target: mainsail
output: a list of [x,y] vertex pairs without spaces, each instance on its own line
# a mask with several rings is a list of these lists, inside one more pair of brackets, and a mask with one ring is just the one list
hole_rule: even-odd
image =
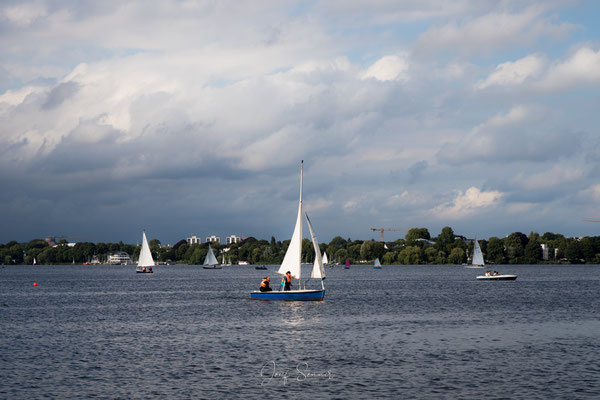
[[325,265],[329,263],[328,258],[326,252],[324,252],[322,257],[322,261],[323,265]]
[[204,261],[204,265],[209,266],[217,265],[219,263],[218,262],[214,254],[210,245],[209,246],[208,252],[207,254]]
[[485,265],[481,249],[477,240],[475,238],[474,244],[473,257],[472,264],[475,265],[481,265],[481,266]]
[[302,240],[302,196],[303,174],[303,164],[301,164],[300,194],[298,211],[295,228],[290,243],[283,260],[282,264],[277,272],[283,275],[288,271],[290,271],[293,278],[300,280],[301,278],[301,262]]
[[154,266],[155,264],[153,259],[151,253],[145,233],[145,231],[143,231],[142,244],[142,246],[138,261],[138,267],[147,267]]

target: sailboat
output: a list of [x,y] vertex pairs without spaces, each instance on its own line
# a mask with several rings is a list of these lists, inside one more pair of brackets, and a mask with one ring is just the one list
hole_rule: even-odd
[[218,262],[214,254],[210,245],[209,243],[209,245],[208,252],[205,258],[204,263],[204,269],[220,269],[223,267],[219,266],[218,267]]
[[33,260],[33,265],[36,265],[37,263],[35,256]]
[[152,268],[155,264],[153,259],[151,253],[145,233],[143,230],[142,241],[142,246],[139,257],[138,262],[136,269],[136,273],[153,273]]
[[345,264],[346,265],[342,266],[342,270],[345,269],[350,269],[350,262],[349,258],[346,258]]
[[372,268],[377,269],[382,269],[381,263],[380,262],[378,258],[376,258],[374,262],[374,267]]
[[323,266],[327,266],[329,263],[328,258],[326,252],[323,252],[322,260]]
[[306,288],[306,280],[303,285],[301,278],[302,240],[303,212],[302,201],[303,175],[303,163],[302,161],[300,175],[300,191],[298,211],[294,231],[289,245],[283,261],[277,273],[284,275],[289,271],[293,279],[297,280],[297,285],[298,289],[285,291],[271,291],[267,292],[253,291],[250,295],[251,299],[264,300],[323,300],[325,292],[324,283],[325,275],[322,259],[318,242],[310,221],[307,214],[305,214],[315,252],[315,258],[310,278],[320,279],[321,283],[321,289],[312,290]]
[[476,238],[475,237],[474,243],[473,256],[472,263],[471,265],[467,265],[466,268],[485,268],[485,264],[480,246]]

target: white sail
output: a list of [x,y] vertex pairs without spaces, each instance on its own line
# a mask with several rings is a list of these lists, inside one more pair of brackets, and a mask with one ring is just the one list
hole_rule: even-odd
[[142,246],[138,262],[138,267],[147,266],[154,266],[154,261],[152,257],[151,253],[145,233],[145,231],[143,231],[142,242]]
[[374,266],[377,267],[381,267],[381,264],[379,259],[377,257],[374,262]]
[[312,270],[311,274],[311,278],[318,278],[322,279],[325,278],[325,273],[321,256],[318,242],[310,221],[306,213],[306,217],[313,245],[315,252],[315,259]]
[[481,265],[481,266],[485,265],[481,249],[477,240],[475,238],[474,244],[473,257],[472,264],[475,265]]
[[322,261],[323,265],[325,265],[329,263],[328,258],[326,252],[324,252],[322,257]]
[[207,266],[211,266],[219,264],[216,258],[210,245],[209,246],[208,252],[207,254],[204,261],[204,265]]
[[303,169],[301,163],[300,193],[299,205],[295,228],[290,243],[283,260],[282,264],[277,272],[282,275],[289,271],[290,271],[293,278],[300,280],[301,278],[301,262],[302,240],[302,199]]

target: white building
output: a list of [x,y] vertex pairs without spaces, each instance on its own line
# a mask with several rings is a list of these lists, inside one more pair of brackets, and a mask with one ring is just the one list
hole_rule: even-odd
[[220,245],[220,237],[215,237],[217,236],[213,235],[209,237],[206,237],[206,242],[209,243],[219,243]]
[[549,248],[547,244],[541,244],[542,252],[542,259],[546,261],[549,259]]
[[186,239],[188,244],[190,245],[195,244],[200,244],[202,243],[201,238],[195,237],[197,236],[193,236],[191,237]]
[[228,245],[236,243],[241,242],[241,238],[234,235],[232,235],[226,238],[226,244]]

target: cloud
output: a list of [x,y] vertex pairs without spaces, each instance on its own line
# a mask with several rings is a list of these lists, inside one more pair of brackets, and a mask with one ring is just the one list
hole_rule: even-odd
[[581,143],[584,138],[581,134],[561,130],[551,123],[552,118],[544,108],[527,105],[517,105],[505,113],[495,115],[473,129],[456,142],[444,144],[436,156],[440,162],[456,165],[475,162],[512,162],[526,160],[532,162],[546,162],[574,155],[580,148]]
[[600,202],[600,184],[595,184],[587,187],[581,190],[578,194],[579,197],[587,202],[590,202],[590,200],[596,204]]
[[469,55],[474,54],[489,54],[495,50],[513,46],[517,43],[533,43],[540,37],[563,37],[575,27],[571,24],[565,23],[554,23],[552,18],[544,16],[545,8],[537,6],[532,6],[517,12],[512,12],[497,10],[459,22],[453,21],[433,26],[420,36],[417,43],[417,51],[427,53],[443,51],[451,51]]
[[555,187],[561,185],[571,184],[580,180],[584,177],[583,171],[579,168],[563,164],[556,164],[549,169],[545,169],[540,172],[528,174],[524,172],[521,172],[511,180],[513,184],[523,189],[530,191],[546,189]]
[[409,69],[409,65],[406,59],[406,55],[389,55],[381,58],[369,67],[362,75],[363,79],[373,78],[379,81],[405,81],[409,79],[408,73]]
[[[33,0],[27,3],[11,1],[0,6],[0,76],[0,183],[5,237],[22,231],[24,240],[53,231],[53,226],[88,226],[107,240],[138,238],[140,223],[153,224],[171,240],[201,230],[239,230],[258,237],[289,235],[289,225],[280,223],[297,207],[297,163],[305,159],[305,198],[321,239],[340,234],[361,238],[371,234],[365,227],[439,223],[443,213],[496,215],[488,230],[506,222],[505,213],[543,202],[542,196],[551,192],[554,205],[589,186],[597,160],[593,156],[596,121],[588,87],[596,84],[597,35],[587,26],[576,36],[568,36],[578,20],[569,2],[462,0],[451,2],[425,1],[239,2],[119,1],[87,2]],[[575,50],[556,60],[557,40],[565,40],[558,46]],[[479,187],[475,196],[471,189],[448,197],[453,189]],[[548,206],[548,215],[569,208]],[[497,191],[502,194],[489,204],[484,201]],[[566,90],[570,96],[554,95]]]
[[453,219],[459,219],[476,213],[480,211],[494,207],[498,205],[503,197],[503,193],[498,191],[482,191],[476,187],[472,187],[463,192],[459,190],[454,199],[448,202],[435,207],[432,211],[438,218]]
[[28,26],[35,22],[37,20],[47,15],[46,9],[40,1],[35,2],[11,5],[7,5],[0,9],[0,19],[4,19],[21,28]]
[[522,84],[525,80],[538,77],[545,65],[545,60],[541,57],[537,55],[530,55],[513,62],[506,62],[498,65],[493,73],[489,75],[487,79],[475,85],[477,89],[484,89],[490,86],[499,85],[499,86],[518,85]]
[[584,47],[579,49],[568,59],[549,68],[546,74],[539,83],[539,88],[546,90],[560,90],[588,84],[600,84],[600,50],[596,51],[588,47]]

